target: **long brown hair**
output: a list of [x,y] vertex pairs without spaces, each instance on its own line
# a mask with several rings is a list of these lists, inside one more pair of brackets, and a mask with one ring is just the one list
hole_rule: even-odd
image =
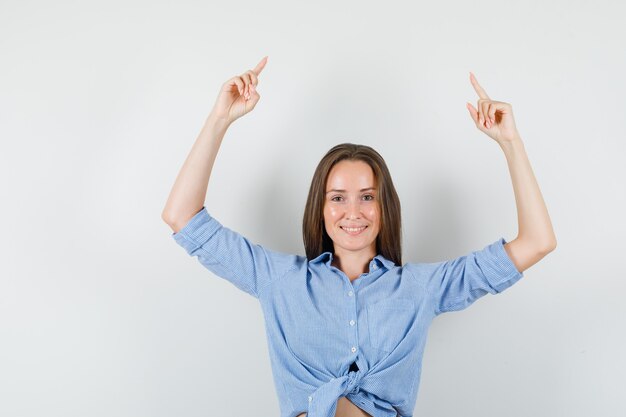
[[342,143],[331,148],[321,160],[314,173],[310,187],[303,218],[303,237],[306,255],[309,260],[314,259],[322,253],[328,251],[334,253],[334,244],[325,229],[323,212],[325,199],[325,192],[328,176],[333,166],[341,160],[363,161],[371,167],[378,185],[378,198],[380,206],[381,217],[380,230],[376,239],[376,248],[377,252],[397,265],[402,265],[401,234],[401,209],[400,202],[387,166],[381,155],[369,146],[350,143]]

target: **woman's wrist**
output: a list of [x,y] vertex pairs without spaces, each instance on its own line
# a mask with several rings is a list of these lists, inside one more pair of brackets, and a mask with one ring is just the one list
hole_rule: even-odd
[[506,140],[498,141],[498,143],[501,148],[505,153],[511,151],[515,151],[515,150],[520,148],[524,148],[524,144],[520,136],[516,134],[516,137],[511,140]]
[[214,129],[227,129],[233,121],[229,121],[226,117],[222,117],[215,114],[216,113],[210,112],[205,122],[205,125]]

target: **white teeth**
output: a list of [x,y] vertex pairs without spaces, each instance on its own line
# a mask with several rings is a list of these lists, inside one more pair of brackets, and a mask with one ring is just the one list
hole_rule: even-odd
[[366,228],[364,227],[366,226],[359,228],[351,228],[341,227],[345,230],[352,233],[360,231]]

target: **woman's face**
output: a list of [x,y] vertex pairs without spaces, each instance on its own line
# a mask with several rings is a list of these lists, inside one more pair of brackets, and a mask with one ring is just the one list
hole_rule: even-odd
[[[380,207],[378,199],[378,191],[375,177],[371,167],[366,162],[358,161],[342,160],[333,166],[327,180],[324,207],[324,219],[326,231],[334,243],[334,252],[353,251],[363,251],[376,254],[376,240],[380,227]],[[357,228],[357,230],[348,230],[344,228]]]

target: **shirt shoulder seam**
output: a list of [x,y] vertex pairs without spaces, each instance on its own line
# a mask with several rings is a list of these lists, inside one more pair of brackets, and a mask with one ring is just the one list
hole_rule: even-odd
[[[259,294],[260,294],[268,287],[280,280],[284,277],[290,272],[298,267],[298,266],[299,265],[295,264],[291,266],[284,272],[284,273],[277,278],[271,280],[260,288],[259,290]],[[295,255],[293,256],[298,256],[296,255]]]
[[427,284],[421,284],[413,272],[410,268],[406,268],[408,272],[414,279],[425,291],[428,295],[430,299],[433,310],[436,315],[438,314],[435,301],[436,301],[432,292],[431,293]]

